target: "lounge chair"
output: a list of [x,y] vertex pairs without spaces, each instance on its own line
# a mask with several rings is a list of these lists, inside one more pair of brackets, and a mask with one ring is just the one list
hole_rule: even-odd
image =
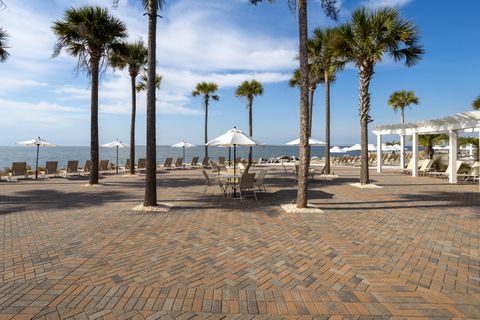
[[432,171],[431,166],[433,165],[434,161],[433,159],[425,159],[422,164],[422,165],[418,171],[418,174],[421,175],[427,175],[428,173],[428,172]]
[[109,160],[100,160],[99,165],[99,172],[102,173],[108,173],[110,172],[109,165]]
[[80,169],[78,169],[78,172],[84,175],[91,172],[92,167],[91,160],[86,160],[84,167]]
[[216,163],[212,162],[211,162],[210,166],[212,170],[212,174],[216,174],[218,175],[220,173],[218,167],[218,165]]
[[138,161],[137,169],[139,173],[145,172],[146,170],[146,159],[144,158],[140,158]]
[[[447,178],[449,177],[450,165],[449,165],[445,171],[436,171],[430,172],[428,173],[431,177],[432,176],[440,178]],[[457,173],[458,176],[458,172],[462,164],[462,161],[457,161],[456,164],[456,168],[455,172]]]
[[183,169],[183,159],[184,158],[180,157],[178,159],[177,157],[174,167],[176,169]]
[[172,169],[173,166],[172,165],[173,158],[171,157],[167,157],[164,162],[163,167],[165,169]]
[[224,156],[220,156],[219,159],[218,164],[221,165],[225,165],[225,158]]
[[45,179],[47,175],[53,175],[54,177],[57,175],[58,171],[58,161],[47,161],[46,164],[45,169],[44,171],[40,171],[40,174],[44,176]]
[[474,163],[468,172],[469,173],[463,174],[457,174],[457,177],[462,180],[465,181],[473,181],[473,182],[477,179],[478,179],[480,167],[480,163],[477,161],[474,162]]
[[198,163],[199,157],[193,157],[191,162],[188,166],[188,167],[193,168],[194,168],[198,167]]
[[65,177],[69,175],[77,175],[79,174],[78,167],[78,160],[69,160],[67,163],[67,167],[64,169],[59,171],[61,176],[63,174]]
[[210,166],[209,157],[207,156],[206,158],[205,156],[202,162],[202,167],[207,168],[211,167]]
[[131,163],[130,159],[127,159],[125,163],[125,166],[123,167],[118,168],[123,172],[129,172],[131,168]]
[[25,179],[28,179],[28,175],[27,164],[26,162],[13,162],[11,171],[8,175],[7,180],[12,181],[14,177],[15,179],[13,180],[17,180],[18,177],[21,177]]

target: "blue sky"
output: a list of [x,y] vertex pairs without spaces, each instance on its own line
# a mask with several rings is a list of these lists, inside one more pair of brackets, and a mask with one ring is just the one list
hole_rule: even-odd
[[[278,0],[276,5],[263,4],[256,7],[247,4],[247,0],[168,0],[158,27],[158,71],[164,78],[158,96],[157,137],[159,145],[172,144],[183,139],[200,145],[203,140],[203,110],[200,98],[192,98],[190,94],[196,83],[202,81],[216,81],[219,85],[220,102],[211,102],[209,121],[209,137],[214,138],[233,126],[248,131],[248,116],[244,101],[234,97],[235,87],[244,80],[255,79],[264,82],[265,94],[254,101],[254,137],[267,144],[282,144],[297,137],[299,120],[298,90],[287,87],[287,80],[298,63],[295,59],[298,37],[297,21],[287,8],[286,0]],[[75,60],[65,55],[50,59],[55,38],[51,30],[52,21],[60,19],[66,7],[93,4],[111,7],[111,0],[7,0],[8,8],[0,12],[0,25],[10,33],[10,59],[0,66],[0,145],[10,145],[39,135],[59,145],[89,145],[89,82],[85,74],[75,74]],[[427,119],[470,110],[471,101],[480,93],[478,78],[480,71],[478,34],[480,23],[477,17],[480,5],[477,1],[466,1],[459,5],[451,5],[446,1],[420,0],[342,0],[340,22],[348,19],[352,10],[362,5],[375,9],[384,6],[398,6],[404,17],[413,20],[421,31],[421,42],[426,51],[423,61],[412,69],[388,59],[377,67],[371,87],[373,124],[397,123],[400,116],[391,111],[386,102],[391,92],[403,89],[415,90],[421,103],[406,112],[407,121]],[[102,74],[100,90],[100,143],[118,138],[129,141],[130,98],[128,73],[107,70]],[[358,115],[358,79],[356,69],[349,67],[339,75],[332,89],[332,140],[334,144],[358,143],[360,133]],[[119,7],[110,11],[127,24],[130,39],[146,38],[146,21],[139,1],[124,0]],[[319,87],[315,96],[313,137],[324,140],[324,102],[323,87]],[[318,1],[309,1],[309,28],[337,24],[323,16]],[[137,119],[137,144],[145,144],[145,95],[139,94],[139,111]]]

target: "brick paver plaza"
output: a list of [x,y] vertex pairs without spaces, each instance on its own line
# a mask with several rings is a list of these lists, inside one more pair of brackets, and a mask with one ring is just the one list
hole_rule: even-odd
[[387,171],[379,175],[372,172],[372,178],[382,189],[359,189],[348,185],[358,180],[358,168],[334,168],[339,178],[313,182],[309,198],[323,209],[324,213],[293,214],[284,212],[279,204],[291,203],[295,196],[295,186],[279,169],[271,170],[267,176],[267,194],[245,201],[224,198],[213,186],[207,191],[215,196],[202,195],[203,181],[200,170],[173,171],[158,175],[159,199],[173,206],[168,212],[141,212],[132,210],[143,198],[143,177],[105,176],[100,187],[85,187],[86,178],[78,177],[0,184],[0,318],[45,319],[73,318],[84,319],[158,319],[194,318],[231,319],[275,318],[309,319],[406,318],[480,318],[480,199],[477,184],[449,185],[443,180],[424,177],[414,178]]

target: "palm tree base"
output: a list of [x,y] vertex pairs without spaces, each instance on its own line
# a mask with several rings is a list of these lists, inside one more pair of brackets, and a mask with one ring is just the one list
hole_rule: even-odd
[[366,189],[379,189],[384,187],[374,184],[370,183],[366,184],[357,183],[353,183],[349,185],[357,188]]

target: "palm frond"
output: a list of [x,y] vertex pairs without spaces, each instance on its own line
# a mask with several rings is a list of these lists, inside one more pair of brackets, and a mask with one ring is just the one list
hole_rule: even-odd
[[472,102],[472,106],[474,110],[480,110],[480,96],[477,96],[475,100]]
[[4,29],[0,28],[0,63],[2,63],[6,61],[9,56],[9,54],[7,50],[5,49],[9,48],[7,45],[8,34],[7,33]]

